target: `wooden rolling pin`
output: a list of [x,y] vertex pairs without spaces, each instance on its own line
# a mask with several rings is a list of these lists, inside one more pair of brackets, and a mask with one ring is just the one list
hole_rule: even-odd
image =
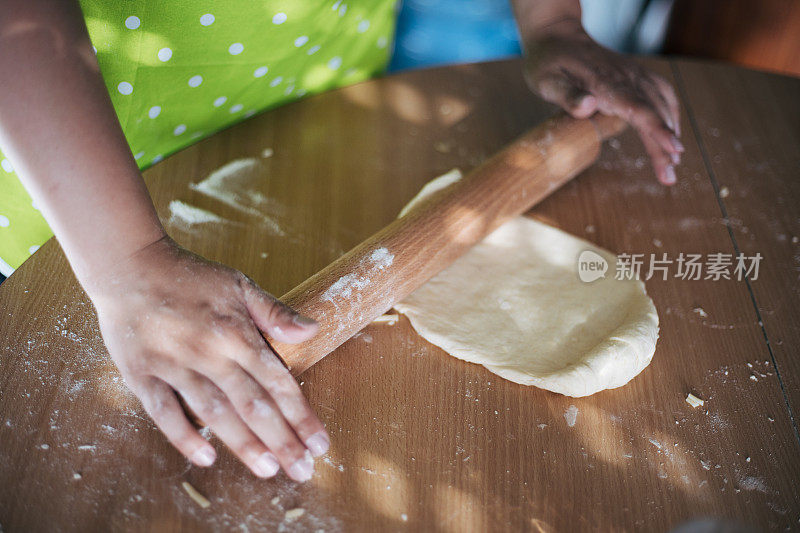
[[426,198],[405,214],[355,247],[282,297],[283,301],[301,313],[318,321],[321,329],[313,339],[297,345],[269,341],[294,375],[298,375],[328,354],[450,264],[504,222],[525,212],[593,163],[599,155],[603,140],[620,133],[627,125],[620,119],[598,115],[591,119],[577,120],[562,114],[550,119],[526,133],[460,180]]

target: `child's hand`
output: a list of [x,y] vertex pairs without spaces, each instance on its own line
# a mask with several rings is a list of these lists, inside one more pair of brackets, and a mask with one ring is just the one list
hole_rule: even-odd
[[313,457],[326,453],[330,440],[323,426],[306,401],[299,386],[262,337],[261,332],[281,342],[298,343],[311,337],[317,332],[317,323],[301,316],[259,288],[252,280],[231,268],[202,259],[165,238],[145,248],[99,280],[85,284],[97,309],[102,334],[110,353],[129,386],[166,437],[185,456],[199,466],[211,466],[217,454],[190,422],[178,401],[177,394],[256,475],[267,478],[276,474],[280,466],[296,481],[306,481],[313,475]]
[[526,79],[532,90],[548,101],[558,105],[577,118],[586,118],[598,111],[604,114],[619,116],[631,124],[637,131],[650,157],[657,177],[662,184],[671,185],[677,181],[673,166],[680,163],[680,154],[685,150],[680,142],[679,104],[673,88],[664,78],[643,68],[631,59],[604,48],[593,41],[582,29],[579,21],[566,20],[526,46]]

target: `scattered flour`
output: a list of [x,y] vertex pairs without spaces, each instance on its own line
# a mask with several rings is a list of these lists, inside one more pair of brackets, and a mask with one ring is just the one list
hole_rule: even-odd
[[226,220],[213,213],[203,209],[190,205],[178,200],[174,200],[169,204],[170,216],[168,224],[186,227],[190,227],[196,224],[211,223],[224,223]]
[[358,277],[354,274],[347,274],[338,280],[328,289],[324,292],[321,299],[324,301],[335,303],[335,299],[340,298],[348,298],[352,295],[353,291],[362,289],[369,285],[370,281],[368,278]]
[[364,275],[358,275],[354,273],[348,274],[340,278],[322,294],[321,301],[331,302],[336,306],[337,300],[349,298],[355,293],[368,286],[371,281],[369,274],[384,270],[393,264],[394,256],[386,247],[375,249],[368,259],[362,260],[362,265],[366,260],[372,264],[367,267],[367,273]]
[[394,255],[389,252],[387,248],[384,247],[377,249],[371,254],[370,259],[376,266],[380,270],[388,267],[392,265],[394,259]]
[[739,480],[739,487],[744,490],[751,491],[757,491],[767,493],[767,487],[763,479],[759,477],[748,476],[744,477]]
[[238,211],[258,218],[264,226],[279,236],[286,236],[284,232],[276,221],[266,212],[282,211],[283,208],[254,188],[255,183],[263,179],[259,170],[263,168],[259,160],[252,158],[244,158],[231,161],[211,173],[198,184],[189,184],[189,188],[222,202]]
[[571,427],[575,426],[577,418],[579,411],[577,407],[571,404],[567,409],[563,415],[565,419],[568,426]]

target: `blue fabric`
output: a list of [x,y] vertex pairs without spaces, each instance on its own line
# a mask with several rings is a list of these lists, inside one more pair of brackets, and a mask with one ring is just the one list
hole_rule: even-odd
[[509,0],[405,0],[399,13],[394,53],[389,70],[396,71],[427,66],[467,62],[484,61],[504,57],[521,55],[518,33]]

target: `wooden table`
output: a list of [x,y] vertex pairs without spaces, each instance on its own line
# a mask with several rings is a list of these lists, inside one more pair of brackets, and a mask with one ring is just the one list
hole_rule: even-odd
[[[798,317],[800,254],[800,80],[700,62],[647,60],[647,64],[673,81],[681,96],[686,152],[677,187],[658,186],[638,141],[631,131],[608,144],[599,163],[534,210],[530,215],[614,251],[633,253],[759,253],[763,256],[757,281],[652,279],[646,283],[661,316],[661,337],[652,365],[625,387],[578,400],[504,381],[481,367],[456,360],[420,338],[406,321],[371,325],[301,377],[306,394],[331,431],[334,445],[312,481],[299,486],[282,475],[274,480],[257,480],[226,451],[212,469],[191,468],[167,443],[122,384],[104,349],[90,302],[77,285],[57,244],[51,240],[0,287],[0,516],[3,531],[172,530],[377,530],[488,531],[665,530],[705,516],[768,529],[800,528],[800,448],[795,417],[800,413],[800,321]],[[218,213],[227,223],[189,226],[166,222],[173,235],[190,249],[243,270],[273,294],[282,294],[390,221],[425,182],[457,165],[465,171],[555,110],[527,93],[517,60],[411,72],[320,95],[265,113],[174,155],[144,174],[160,214],[168,221],[170,201],[177,200]],[[258,158],[259,190],[270,199],[259,216],[243,214],[188,187],[232,159]],[[213,502],[202,510],[181,489],[186,480]],[[690,391],[707,402],[694,410],[684,400]],[[569,427],[564,415],[571,405],[578,409],[576,423]],[[306,513],[290,522],[284,512],[301,507]]]

